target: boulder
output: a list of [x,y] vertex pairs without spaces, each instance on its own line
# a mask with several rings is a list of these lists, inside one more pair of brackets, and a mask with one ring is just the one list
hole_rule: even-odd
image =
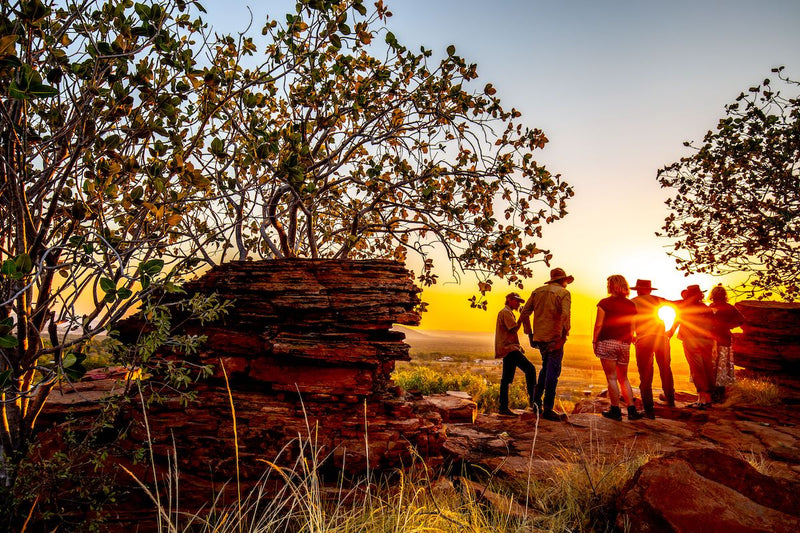
[[712,449],[694,449],[680,451],[652,460],[641,467],[622,492],[616,524],[618,529],[645,532],[795,532],[800,530],[800,483],[763,475],[747,462]]

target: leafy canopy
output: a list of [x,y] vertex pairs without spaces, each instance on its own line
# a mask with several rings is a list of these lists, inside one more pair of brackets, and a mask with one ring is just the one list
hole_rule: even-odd
[[743,289],[751,295],[763,297],[779,296],[787,300],[797,299],[800,294],[800,93],[800,83],[784,76],[782,67],[773,70],[778,76],[778,87],[768,79],[739,95],[735,102],[726,106],[726,116],[719,121],[716,129],[706,134],[701,145],[686,143],[695,153],[659,170],[657,178],[662,186],[674,189],[674,196],[666,202],[671,211],[665,222],[662,235],[675,239],[673,254],[681,270],[717,274],[743,272],[749,276]]

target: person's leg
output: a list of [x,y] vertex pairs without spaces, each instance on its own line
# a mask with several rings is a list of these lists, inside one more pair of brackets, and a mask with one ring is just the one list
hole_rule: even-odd
[[714,345],[713,340],[705,339],[700,342],[700,349],[703,365],[703,369],[705,376],[705,387],[703,403],[710,404],[712,403],[712,393],[715,386],[716,372],[716,368],[713,351]]
[[620,391],[618,383],[616,365],[617,367],[616,361],[609,359],[600,359],[607,381],[608,387],[608,395],[612,407],[619,407]]
[[526,381],[526,389],[528,394],[530,406],[532,409],[536,405],[535,400],[535,393],[537,376],[535,367],[523,353],[519,359],[519,368],[524,372]]
[[509,387],[514,377],[517,365],[515,355],[520,352],[511,352],[503,358],[503,367],[500,385],[499,402],[499,409],[501,413],[509,409],[508,403],[509,403],[508,395]]
[[691,376],[697,390],[699,403],[706,403],[710,401],[710,397],[705,366],[703,359],[702,346],[695,339],[688,339],[683,341],[684,345],[684,351],[690,370]]
[[548,372],[548,353],[545,349],[540,349],[540,353],[542,358],[542,365],[535,388],[534,397],[534,404],[538,406],[541,411],[542,400],[545,389],[545,385]]
[[655,352],[655,357],[659,370],[662,385],[662,389],[668,405],[674,406],[675,398],[674,380],[671,368],[671,360],[669,338],[660,336],[654,346]]
[[638,339],[635,348],[635,352],[639,376],[640,376],[640,391],[643,405],[646,412],[652,412],[654,408],[652,385],[654,373],[654,368],[653,364],[654,358],[655,344],[659,339],[655,336],[648,336]]
[[629,406],[634,404],[634,401],[632,387],[627,376],[628,365],[617,362],[615,370],[616,370],[617,381],[621,397],[625,402]]
[[604,359],[600,359],[608,384],[608,394],[611,405],[609,410],[601,413],[603,417],[619,421],[623,419],[619,405],[619,388],[617,380],[616,361],[611,359]]
[[546,372],[544,386],[543,411],[552,411],[554,406],[557,384],[561,372],[564,350],[563,345],[559,348],[554,350],[548,351],[547,359]]

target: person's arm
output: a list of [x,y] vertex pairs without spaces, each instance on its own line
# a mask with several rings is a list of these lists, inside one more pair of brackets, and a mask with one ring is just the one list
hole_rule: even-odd
[[568,291],[561,301],[562,321],[562,336],[565,340],[569,334],[571,327],[571,295]]
[[593,337],[592,344],[595,345],[598,341],[600,331],[601,331],[604,320],[605,313],[603,309],[598,306],[597,309],[597,313],[593,333]]
[[520,313],[519,322],[522,325],[524,333],[528,335],[529,337],[532,336],[532,330],[530,318],[533,312],[533,294],[531,294],[531,297],[529,297],[522,309]]

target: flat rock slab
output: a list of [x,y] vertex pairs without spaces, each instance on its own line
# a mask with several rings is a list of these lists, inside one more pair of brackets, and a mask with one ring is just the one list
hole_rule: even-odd
[[800,414],[789,407],[766,409],[757,407],[713,408],[702,412],[689,408],[656,407],[656,420],[615,421],[604,418],[598,414],[604,408],[603,401],[595,398],[579,403],[575,409],[578,413],[570,415],[561,423],[536,418],[534,413],[521,411],[518,417],[508,417],[495,414],[479,414],[474,423],[450,423],[446,425],[447,439],[444,446],[451,459],[483,467],[491,471],[496,470],[511,477],[527,476],[530,471],[536,478],[566,466],[565,462],[575,462],[590,452],[597,459],[618,460],[623,457],[639,454],[662,455],[683,450],[708,448],[763,464],[772,475],[793,479],[800,475]]

